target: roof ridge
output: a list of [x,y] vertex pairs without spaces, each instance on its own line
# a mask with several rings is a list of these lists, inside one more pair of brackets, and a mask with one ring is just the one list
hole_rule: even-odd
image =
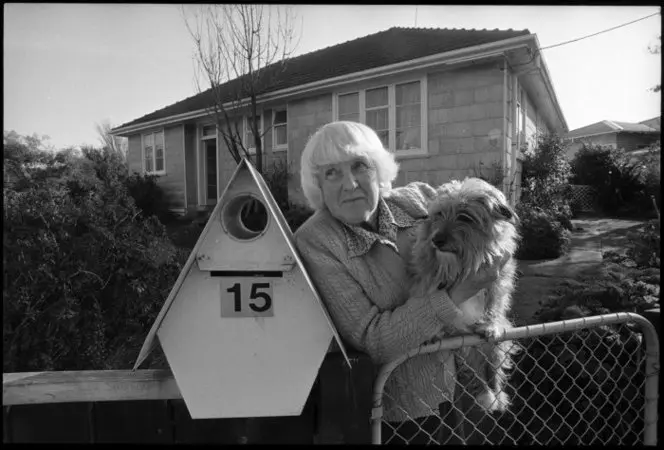
[[603,120],[603,122],[607,124],[610,127],[619,131],[624,129],[623,128],[623,127],[615,123],[614,121],[610,120]]
[[426,30],[449,31],[481,31],[498,32],[521,31],[529,31],[528,29],[514,30],[513,28],[503,29],[496,28],[492,29],[482,28],[483,29],[475,28],[458,28],[454,27],[450,28],[446,27],[445,28],[435,27],[411,27],[395,26],[388,29],[387,31],[395,29],[410,30]]

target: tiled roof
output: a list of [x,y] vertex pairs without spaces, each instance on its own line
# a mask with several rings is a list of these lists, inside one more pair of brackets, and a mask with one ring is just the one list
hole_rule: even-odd
[[[531,34],[528,30],[513,30],[437,29],[393,27],[387,30],[332,46],[293,58],[288,61],[284,70],[270,85],[259,86],[258,93],[262,94],[313,82],[441,53]],[[124,124],[120,127],[128,126],[185,113],[200,110],[211,105],[212,94],[208,90]],[[239,78],[225,84],[227,97],[224,101],[232,100],[233,87],[239,85]]]
[[625,132],[639,132],[644,133],[658,132],[658,130],[649,126],[639,123],[624,122],[608,120],[604,120],[571,131],[567,134],[567,138],[574,138],[604,134],[608,133]]

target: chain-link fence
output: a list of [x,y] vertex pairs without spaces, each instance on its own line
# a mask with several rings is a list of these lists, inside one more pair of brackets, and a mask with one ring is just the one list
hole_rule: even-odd
[[[565,445],[615,444],[620,445],[655,445],[657,441],[657,415],[659,360],[659,341],[654,326],[646,319],[633,313],[616,313],[515,328],[506,332],[497,342],[517,346],[520,351],[512,357],[513,365],[504,390],[512,401],[504,412],[485,413],[467,389],[470,367],[461,355],[487,347],[487,341],[473,335],[454,337],[420,347],[381,367],[374,386],[374,406],[372,414],[373,444],[410,444]],[[392,372],[409,359],[437,351],[455,359],[456,372],[453,402],[426,405],[430,414],[423,417],[411,417],[406,408],[390,392],[388,380]],[[405,421],[390,422],[389,417],[406,417]],[[441,391],[441,402],[445,394]]]

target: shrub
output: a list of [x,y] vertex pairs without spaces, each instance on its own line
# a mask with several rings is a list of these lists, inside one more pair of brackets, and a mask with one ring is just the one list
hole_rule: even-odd
[[288,187],[293,175],[291,165],[281,160],[275,159],[270,167],[264,171],[263,177],[275,200],[292,231],[296,231],[299,226],[314,212],[309,208],[300,204],[292,202],[289,198]]
[[155,216],[164,224],[169,223],[175,219],[175,215],[169,210],[169,201],[163,189],[157,183],[158,176],[134,173],[127,178],[125,183],[129,194],[134,200],[137,207],[146,217]]
[[656,268],[660,267],[660,220],[652,220],[648,222],[636,232],[628,234],[628,247],[626,253],[627,257],[633,260],[637,267]]
[[515,365],[518,369],[510,381],[509,388],[517,392],[512,407],[516,415],[509,414],[499,419],[503,428],[520,430],[525,426],[531,433],[519,433],[517,445],[534,444],[533,437],[539,441],[567,445],[586,445],[600,441],[606,445],[632,443],[636,444],[642,440],[644,397],[645,367],[643,355],[642,337],[639,332],[628,325],[590,327],[577,331],[521,340],[522,345],[527,349],[514,358]]
[[101,370],[129,368],[181,269],[187,255],[173,246],[165,234],[163,225],[155,218],[142,215],[124,186],[121,167],[115,165],[113,157],[102,152],[86,151],[83,156],[56,167],[55,161],[44,169],[34,169],[35,174],[58,172],[58,177],[34,177],[30,186],[23,190],[4,189],[4,234],[3,253],[5,265],[3,291],[3,372],[55,370]]
[[553,259],[566,254],[569,249],[570,241],[570,233],[561,225],[559,220],[550,212],[541,208],[524,203],[520,203],[516,208],[517,215],[519,216],[519,231],[521,236],[521,240],[518,247],[516,257],[522,260],[547,259]]
[[603,212],[610,214],[634,214],[641,215],[654,212],[650,197],[654,196],[659,202],[660,188],[660,146],[656,143],[645,157],[632,157],[622,149],[596,145],[592,146],[585,145],[577,153],[571,162],[574,183],[590,185],[596,189],[598,194],[598,205]]
[[571,172],[566,153],[566,146],[558,136],[551,134],[546,134],[539,137],[535,150],[525,152],[524,159],[522,163],[522,175],[521,186],[522,190],[521,201],[535,205],[559,205],[568,207],[570,202],[568,186]]
[[292,231],[294,232],[313,214],[313,210],[306,206],[296,203],[289,203],[289,207],[284,213],[285,218]]

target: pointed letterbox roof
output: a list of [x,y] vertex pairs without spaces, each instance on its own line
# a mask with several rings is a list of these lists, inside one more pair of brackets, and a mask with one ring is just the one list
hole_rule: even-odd
[[251,162],[244,157],[236,169],[210,216],[176,281],[149,332],[143,344],[133,368],[134,371],[140,366],[155,347],[157,333],[189,272],[204,244],[210,241],[209,235],[213,227],[213,222],[219,218],[226,197],[230,187],[239,174],[246,171],[250,176],[253,182],[258,189],[267,209],[268,214],[276,223],[281,236],[294,258],[294,262],[300,269],[311,293],[324,315],[331,331],[350,368],[351,364],[342,341],[327,311],[323,302],[305,268],[295,246],[292,232],[261,175],[256,171]]

